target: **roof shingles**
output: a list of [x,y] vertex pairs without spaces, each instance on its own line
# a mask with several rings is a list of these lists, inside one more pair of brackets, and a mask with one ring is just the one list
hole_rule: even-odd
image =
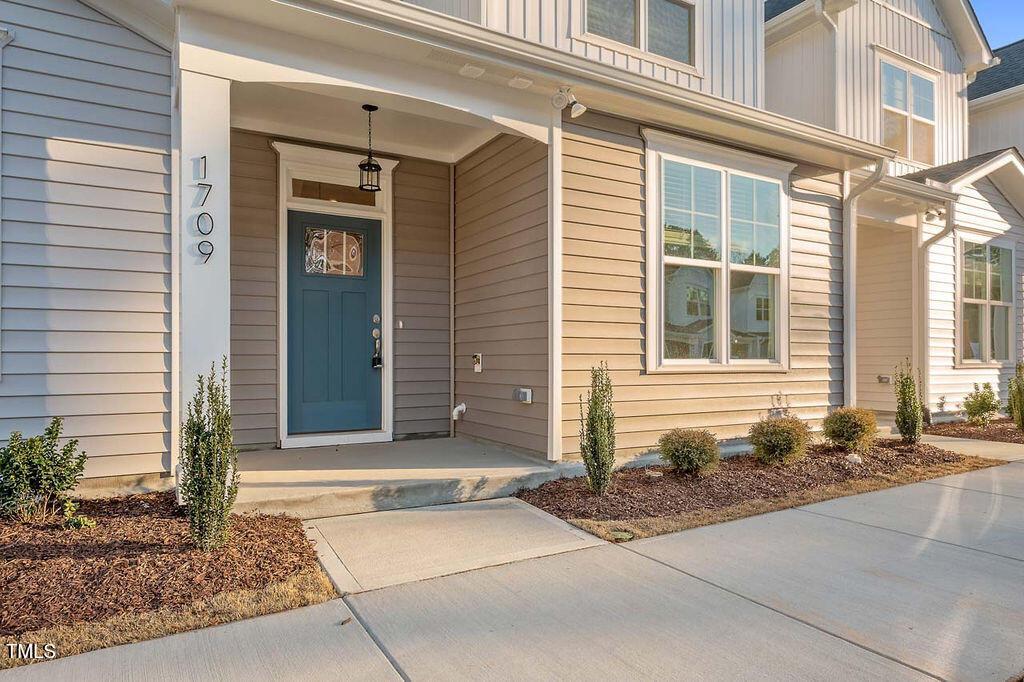
[[903,176],[904,179],[916,181],[923,184],[930,180],[941,183],[948,184],[984,165],[989,161],[1005,153],[1009,149],[1000,149],[971,157],[949,164],[930,168]]
[[992,51],[1001,60],[1000,64],[980,72],[973,83],[968,88],[968,99],[973,100],[1024,84],[1024,39]]
[[765,22],[802,3],[804,0],[765,0]]

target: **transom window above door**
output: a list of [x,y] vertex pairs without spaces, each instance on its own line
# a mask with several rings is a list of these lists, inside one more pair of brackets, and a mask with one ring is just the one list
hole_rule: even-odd
[[881,65],[882,95],[882,145],[898,150],[899,157],[924,164],[935,165],[936,121],[935,81],[909,70],[883,61]]
[[1014,330],[1014,278],[1013,251],[1009,248],[963,240],[961,244],[960,273],[961,284],[960,291],[961,304],[960,317],[960,360],[964,362],[1009,362],[1016,344]]
[[586,0],[586,33],[629,46],[638,50],[691,66],[695,66],[696,20],[696,4],[687,0]]

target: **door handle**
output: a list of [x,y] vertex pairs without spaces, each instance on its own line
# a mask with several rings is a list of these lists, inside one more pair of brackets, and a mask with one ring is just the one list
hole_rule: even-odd
[[371,333],[374,340],[374,349],[371,361],[371,367],[377,369],[382,367],[382,354],[381,333],[379,328],[374,328]]

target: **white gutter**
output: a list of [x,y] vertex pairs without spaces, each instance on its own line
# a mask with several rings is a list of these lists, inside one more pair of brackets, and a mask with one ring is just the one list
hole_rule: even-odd
[[[879,157],[873,173],[852,190],[847,192],[843,205],[843,328],[844,350],[844,406],[856,406],[856,264],[857,242],[857,204],[861,196],[884,179],[887,173],[888,159]],[[847,187],[849,180],[849,173],[845,174]]]
[[[932,403],[930,393],[930,307],[930,297],[929,293],[930,277],[929,249],[934,245],[955,231],[956,221],[956,199],[946,201],[946,219],[944,228],[939,232],[921,243],[920,249],[921,259],[921,274],[922,282],[919,290],[923,298],[923,320],[925,325],[921,350],[921,365],[918,369],[922,386],[921,391],[921,398],[925,406],[930,409]],[[921,227],[922,235],[924,226],[922,221]]]

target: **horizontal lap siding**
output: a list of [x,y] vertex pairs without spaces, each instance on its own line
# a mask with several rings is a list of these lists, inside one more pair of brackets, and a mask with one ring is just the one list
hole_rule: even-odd
[[[448,164],[403,158],[395,170],[393,220],[394,241],[395,383],[394,430],[396,437],[449,433],[449,217],[450,185]],[[232,132],[232,311],[232,408],[235,443],[241,447],[273,446],[278,442],[277,263],[278,251],[277,156],[270,145],[271,136],[238,130]]]
[[578,455],[579,396],[588,390],[590,368],[606,360],[614,386],[618,446],[624,455],[649,450],[663,432],[675,427],[707,427],[723,438],[744,436],[752,423],[780,404],[815,422],[842,402],[842,302],[841,179],[838,173],[802,167],[795,170],[791,198],[790,359],[792,369],[786,373],[652,374],[645,373],[644,191],[643,146],[638,124],[594,114],[564,126],[564,157],[563,392],[563,452],[570,457]]
[[[456,201],[455,310],[456,402],[466,402],[468,410],[456,426],[460,433],[538,452],[547,451],[547,147],[534,141],[502,135],[457,163],[455,183]],[[534,403],[527,405],[512,400],[515,387],[532,387]],[[483,373],[473,373],[472,354],[483,353]]]
[[270,140],[266,135],[234,130],[231,137],[231,401],[234,441],[240,448],[274,445],[278,441],[277,317],[278,313],[277,290],[278,227],[277,196],[277,155],[270,146]]
[[858,228],[857,281],[857,402],[859,406],[880,411],[896,411],[896,402],[892,384],[878,382],[878,376],[892,376],[896,365],[911,358],[913,354],[913,231],[900,226],[894,230],[860,224]]
[[3,171],[2,330],[0,334],[0,439],[15,429],[31,435],[42,431],[50,417],[65,416],[65,435],[78,438],[89,458],[85,474],[90,477],[168,471],[170,435],[171,267],[170,55],[164,50],[76,0],[27,0],[0,3],[0,24],[14,32],[14,41],[3,49]]
[[449,262],[450,240],[450,165],[442,163],[408,158],[399,161],[394,178],[394,238],[395,318],[400,324],[395,324],[395,395],[394,430],[396,437],[420,435],[448,435],[450,431],[450,271]]
[[[927,256],[929,260],[929,318],[930,326],[928,339],[931,369],[928,399],[932,408],[942,412],[953,412],[961,409],[963,399],[972,389],[974,383],[990,382],[1004,401],[1009,380],[1013,375],[1013,367],[956,367],[956,324],[962,319],[955,302],[956,291],[959,286],[954,238],[947,236],[931,247]],[[960,237],[973,237],[982,241],[1002,237],[1009,239],[1016,250],[1015,275],[1015,302],[1016,358],[1021,357],[1022,329],[1024,325],[1021,302],[1024,291],[1021,287],[1021,274],[1024,270],[1024,220],[989,179],[982,179],[961,191],[957,207],[957,225]],[[942,226],[930,225],[926,228],[926,238],[940,232]]]

